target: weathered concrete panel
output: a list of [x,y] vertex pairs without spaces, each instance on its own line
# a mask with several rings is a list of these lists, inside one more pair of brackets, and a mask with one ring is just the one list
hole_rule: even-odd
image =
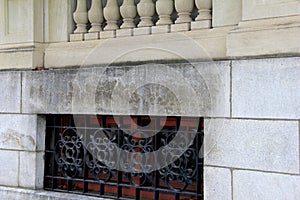
[[267,173],[248,171],[233,171],[233,199],[254,200],[252,199],[277,200],[298,200],[300,196],[300,176],[296,176],[288,175]]
[[143,64],[135,66],[119,66],[78,69],[76,70],[56,70],[27,72],[23,72],[23,83],[22,104],[24,113],[53,113],[116,114],[182,115],[187,116],[224,116],[228,117],[230,112],[229,96],[230,92],[230,77],[229,62],[201,62],[197,63],[165,64]]
[[300,58],[283,58],[281,59],[265,59],[251,60],[233,61],[232,76],[233,76],[232,83],[232,109],[233,117],[244,117],[267,118],[277,118],[300,119],[300,113]]
[[0,112],[6,112],[19,113],[20,111],[20,106],[21,86],[21,73],[17,72],[0,72],[0,89],[1,93],[0,98]]
[[0,150],[0,185],[13,186],[18,186],[18,176],[19,158],[19,153],[16,151],[12,151]]
[[36,150],[36,146],[37,122],[37,116],[35,115],[28,115],[8,114],[0,114],[0,148],[4,149],[19,150],[23,150],[34,151]]
[[212,167],[204,167],[204,199],[207,200],[230,200],[232,199],[231,194],[231,172],[229,169]]
[[233,167],[237,168],[252,169],[281,172],[294,173],[299,173],[299,131],[298,122],[290,121],[249,120],[207,119],[205,122],[205,139],[204,143],[205,155],[204,162],[208,165]]

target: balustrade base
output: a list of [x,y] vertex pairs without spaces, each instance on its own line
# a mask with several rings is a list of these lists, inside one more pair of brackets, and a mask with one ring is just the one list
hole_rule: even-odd
[[80,33],[81,34],[71,34],[70,36],[70,40],[71,42],[76,41],[83,41],[84,39],[84,34]]
[[116,31],[114,30],[110,30],[108,31],[104,31],[100,32],[100,39],[102,39],[115,38],[116,34]]
[[116,37],[128,37],[133,36],[133,29],[131,28],[127,29],[120,29],[116,30]]
[[151,34],[151,27],[142,27],[138,28],[134,28],[133,31],[134,36],[143,35],[147,35]]
[[179,24],[172,24],[171,27],[171,32],[177,32],[190,31],[191,29],[191,23],[183,23]]
[[84,34],[84,40],[95,40],[100,39],[100,33],[98,32],[91,32],[93,33],[88,33]]
[[197,21],[191,22],[191,29],[194,30],[200,29],[211,28],[212,26],[211,20],[203,20],[201,21]]
[[156,26],[152,27],[152,34],[155,34],[168,33],[170,32],[170,25],[159,25],[161,26]]

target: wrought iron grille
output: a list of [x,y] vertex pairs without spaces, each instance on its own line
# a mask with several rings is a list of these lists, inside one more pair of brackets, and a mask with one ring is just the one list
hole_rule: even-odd
[[[65,192],[118,199],[184,199],[188,200],[193,199],[203,199],[203,156],[199,155],[201,146],[203,141],[203,118],[179,117],[161,117],[135,116],[65,115],[48,115],[47,120],[45,162],[44,189],[54,191]],[[174,137],[179,134],[183,141],[187,138],[192,138],[191,143],[184,149],[184,153],[177,157],[175,161],[165,166],[152,171],[136,171],[138,167],[134,166],[132,171],[124,171],[120,170],[109,163],[103,161],[99,158],[107,158],[107,156],[112,156],[118,158],[117,161],[121,161],[108,144],[114,143],[118,148],[128,152],[133,152],[139,155],[149,152],[154,152],[171,143]],[[133,165],[137,165],[145,158],[141,157],[137,158],[132,157],[127,159],[128,163],[136,163]],[[161,157],[164,159],[170,159],[170,153]],[[151,157],[149,162],[155,162]],[[180,144],[174,147],[181,148]],[[100,133],[103,137],[98,137]]]

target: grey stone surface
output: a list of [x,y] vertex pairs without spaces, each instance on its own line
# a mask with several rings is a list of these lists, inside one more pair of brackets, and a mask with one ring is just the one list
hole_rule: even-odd
[[232,200],[231,189],[231,172],[229,169],[212,167],[204,167],[204,200]]
[[36,149],[36,143],[37,121],[37,116],[35,115],[8,114],[7,114],[0,114],[0,149],[22,150],[35,151]]
[[57,70],[55,71],[49,70],[45,71],[23,72],[22,87],[22,103],[23,113],[71,113],[72,97],[72,82],[76,74],[76,70],[67,70],[68,73],[64,73],[67,71],[61,70]]
[[14,151],[0,150],[0,185],[11,186],[18,186],[18,175],[19,157],[19,153],[16,151]]
[[244,117],[267,118],[277,118],[300,119],[300,113],[300,58],[278,58],[274,59],[265,59],[233,61],[232,68],[232,112],[234,117]]
[[233,171],[233,199],[254,200],[252,199],[271,200],[299,200],[300,194],[300,176],[296,176],[288,175],[267,173],[248,171]]
[[19,72],[0,72],[0,89],[1,93],[0,98],[0,112],[4,112],[19,113],[20,111],[20,104],[21,98],[20,100],[21,94],[21,73]]
[[78,113],[91,114],[95,113],[100,114],[141,114],[164,115],[207,116],[229,116],[229,110],[230,106],[229,101],[230,83],[229,62],[198,62],[200,63],[162,64],[150,64],[131,66],[119,66],[91,68],[82,68],[75,70],[53,70],[29,72],[23,72],[23,82],[22,105],[24,113]]
[[52,200],[83,200],[81,199],[90,200],[104,200],[104,198],[100,198],[85,196],[80,195],[70,194],[55,192],[50,192],[39,190],[33,190],[16,188],[2,187],[0,187],[0,195],[2,200]]
[[253,169],[271,171],[293,173],[299,173],[299,129],[297,121],[276,121],[260,120],[208,119],[205,122],[205,136],[204,143],[205,155],[204,162],[208,165],[233,167],[236,168]]
[[43,153],[29,152],[20,152],[19,182],[19,186],[27,188],[32,188],[34,189],[43,187],[43,183],[44,165]]

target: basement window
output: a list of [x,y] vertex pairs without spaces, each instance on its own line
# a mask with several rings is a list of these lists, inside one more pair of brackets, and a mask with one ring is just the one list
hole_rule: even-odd
[[[47,115],[44,184],[44,190],[63,192],[117,199],[187,199],[203,199],[203,157],[200,153],[200,149],[203,142],[203,118],[189,117],[127,116],[77,115]],[[125,152],[126,157],[120,152]]]

